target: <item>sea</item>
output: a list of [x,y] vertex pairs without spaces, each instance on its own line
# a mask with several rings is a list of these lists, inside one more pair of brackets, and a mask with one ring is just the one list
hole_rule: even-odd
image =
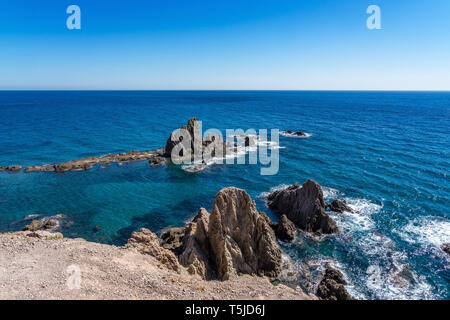
[[88,171],[27,173],[0,172],[0,232],[18,231],[34,217],[64,214],[71,220],[62,231],[65,236],[108,244],[123,245],[134,231],[144,227],[158,233],[171,226],[182,226],[193,217],[200,207],[210,210],[215,195],[222,188],[232,186],[245,189],[255,201],[257,208],[276,220],[276,216],[266,207],[266,197],[272,191],[311,179],[321,184],[326,201],[337,199],[345,200],[355,212],[330,213],[340,229],[339,234],[318,237],[300,232],[293,243],[280,243],[281,247],[300,270],[306,267],[313,284],[318,282],[325,261],[344,272],[348,291],[358,299],[450,299],[450,256],[439,248],[450,239],[450,92],[306,91],[0,91],[0,165],[40,165],[134,150],[153,150],[163,147],[171,132],[195,117],[202,121],[202,130],[217,129],[225,134],[226,129],[297,131],[306,132],[305,138],[281,135],[269,152],[279,152],[279,165],[276,174],[262,176],[260,168],[269,166],[261,163],[225,164],[213,162],[199,170],[180,165],[150,166],[147,161],[113,164],[106,168],[96,167]]

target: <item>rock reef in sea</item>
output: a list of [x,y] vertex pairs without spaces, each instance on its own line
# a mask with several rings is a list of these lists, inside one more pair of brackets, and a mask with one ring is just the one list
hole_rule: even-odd
[[336,224],[325,211],[326,207],[321,186],[316,182],[312,180],[307,180],[302,187],[296,184],[282,190],[277,190],[269,195],[267,204],[270,209],[280,216],[285,214],[288,219],[293,222],[296,226],[305,231],[320,234],[328,234],[335,233],[339,230]]
[[17,172],[21,171],[23,167],[20,165],[14,165],[12,166],[0,166],[0,171],[2,171]]

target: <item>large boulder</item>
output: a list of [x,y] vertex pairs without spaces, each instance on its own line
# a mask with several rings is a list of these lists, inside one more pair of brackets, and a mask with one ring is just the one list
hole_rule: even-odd
[[319,284],[317,291],[318,297],[325,300],[352,300],[354,299],[347,291],[344,286],[347,284],[342,273],[338,270],[333,268],[327,262],[325,265],[326,270],[323,278]]
[[294,240],[296,235],[297,230],[294,224],[287,218],[285,214],[282,214],[278,223],[271,225],[274,230],[276,237],[283,241],[290,242]]
[[220,280],[228,280],[232,275],[241,273],[250,274],[255,274],[275,279],[281,273],[281,262],[282,252],[277,242],[273,231],[265,219],[257,210],[254,202],[245,190],[230,187],[221,190],[215,197],[209,223],[208,233],[211,257],[215,265],[217,276]]
[[158,237],[154,233],[149,230],[145,228],[141,228],[140,232],[134,232],[128,242],[125,246],[127,248],[135,248],[139,252],[143,254],[147,254],[153,257],[158,261],[165,267],[174,271],[179,272],[180,269],[178,261],[174,254],[171,251],[164,248],[160,245]]
[[268,204],[269,208],[279,215],[286,214],[287,218],[301,229],[310,232],[330,234],[338,231],[336,224],[328,215],[325,211],[326,205],[323,197],[323,193],[319,184],[312,180],[307,180],[301,188],[298,183],[283,190],[276,191],[268,196]]
[[[198,124],[198,118],[194,117],[190,119],[189,118],[187,126],[183,125],[180,129],[184,129],[190,134],[191,138],[191,150],[194,150],[194,144],[198,143],[201,148],[197,150],[202,150],[202,139]],[[167,140],[165,148],[164,156],[170,158],[172,153],[173,148],[182,141],[182,137],[177,130],[172,132]],[[179,156],[188,156],[181,153],[184,151],[181,151]],[[194,137],[195,137],[199,136],[198,142]]]

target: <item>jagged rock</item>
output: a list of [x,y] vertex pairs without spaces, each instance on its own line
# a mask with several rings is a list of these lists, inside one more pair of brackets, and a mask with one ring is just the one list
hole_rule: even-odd
[[246,191],[232,187],[221,190],[214,199],[212,212],[210,217],[208,234],[211,256],[216,268],[217,276],[220,280],[228,280],[231,275],[240,273],[264,275],[274,279],[281,273],[281,258],[282,252],[276,241],[274,233],[264,217],[257,211],[254,203]]
[[445,243],[441,245],[441,249],[445,252],[450,255],[450,243]]
[[341,272],[333,268],[327,262],[325,265],[326,270],[323,278],[319,284],[317,291],[318,297],[325,300],[352,300],[354,299],[347,291],[344,286],[347,284]]
[[125,247],[130,248],[136,248],[139,252],[143,254],[147,254],[153,256],[157,260],[165,267],[174,271],[179,272],[180,268],[179,264],[176,257],[171,251],[164,248],[160,246],[159,239],[154,233],[149,230],[145,228],[141,228],[140,232],[133,232],[131,237]]
[[166,159],[160,156],[157,156],[149,160],[149,164],[152,166],[160,166],[164,164],[166,160],[164,160]]
[[[202,144],[202,139],[201,134],[198,127],[198,118],[194,117],[190,119],[189,118],[187,126],[183,125],[180,129],[185,129],[190,134],[191,138],[191,151],[193,152],[195,143],[200,143],[200,147]],[[176,132],[172,132],[167,140],[165,148],[164,156],[170,158],[174,147],[181,142],[183,137]],[[183,154],[183,150],[182,149],[179,156],[188,156]],[[195,139],[195,137],[199,136],[199,139]],[[201,148],[197,150],[201,150]]]
[[26,225],[23,229],[23,231],[36,231],[41,229],[42,227],[42,221],[40,220],[32,220],[30,224]]
[[275,233],[276,237],[283,241],[285,241],[289,242],[294,240],[296,235],[297,230],[294,224],[287,218],[285,214],[282,214],[280,218],[279,222],[273,225],[272,227]]
[[[217,150],[221,150],[223,156],[225,156],[227,152],[227,148],[226,144],[221,137],[209,136],[203,139],[199,124],[198,119],[194,117],[188,120],[187,126],[183,125],[180,129],[185,129],[190,136],[190,154],[184,154],[186,149],[182,148],[178,150],[178,155],[180,159],[192,161],[197,156],[196,160],[204,160],[207,158],[218,156],[216,153]],[[173,150],[179,143],[183,141],[183,135],[180,131],[176,130],[172,132],[167,140],[163,156],[167,158],[171,158]],[[197,155],[193,154],[197,151]]]
[[268,204],[269,208],[279,215],[286,214],[287,218],[301,229],[310,232],[330,234],[338,231],[336,224],[328,215],[325,211],[325,203],[322,190],[319,184],[312,180],[307,180],[301,188],[298,183],[283,190],[276,191],[268,196]]
[[176,254],[180,254],[183,246],[183,241],[185,233],[185,228],[170,228],[163,232],[160,237],[161,241],[161,246],[166,249],[170,250]]
[[185,228],[183,251],[179,258],[180,263],[187,268],[187,271],[192,274],[196,274],[200,276],[204,279],[211,279],[215,277],[215,273],[212,266],[211,257],[211,250],[208,235],[210,215],[204,208],[201,208],[193,220]]
[[17,172],[21,171],[23,167],[19,165],[15,165],[11,166],[0,166],[0,171],[4,171]]
[[329,206],[330,210],[333,211],[337,212],[342,213],[345,211],[349,212],[353,212],[353,209],[347,205],[345,201],[344,202],[336,199],[332,201],[332,202]]

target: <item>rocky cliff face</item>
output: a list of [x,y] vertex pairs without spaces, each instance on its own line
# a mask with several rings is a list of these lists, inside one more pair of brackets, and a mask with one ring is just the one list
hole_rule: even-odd
[[[281,271],[282,252],[276,240],[274,232],[270,226],[266,216],[256,210],[255,204],[246,191],[232,187],[221,190],[216,196],[214,200],[211,214],[202,208],[191,222],[186,225],[182,239],[182,247],[178,255],[179,263],[188,269],[189,273],[198,275],[205,279],[213,279],[226,280],[235,275],[242,274],[253,274],[267,277],[274,279],[278,277]],[[164,240],[164,245],[169,246],[173,245]]]
[[216,196],[213,205],[208,234],[212,257],[216,265],[218,278],[222,280],[229,279],[230,275],[238,273],[243,273],[263,275],[273,278],[277,277],[281,270],[281,250],[275,239],[275,234],[265,219],[256,209],[255,204],[247,193],[243,190],[232,187],[221,190]]
[[301,229],[310,232],[330,234],[338,231],[336,224],[328,215],[325,211],[326,205],[323,197],[323,193],[319,184],[312,180],[307,180],[302,187],[296,184],[280,191],[276,191],[268,196],[268,205],[271,210],[280,215],[285,214],[289,220],[290,220]]

